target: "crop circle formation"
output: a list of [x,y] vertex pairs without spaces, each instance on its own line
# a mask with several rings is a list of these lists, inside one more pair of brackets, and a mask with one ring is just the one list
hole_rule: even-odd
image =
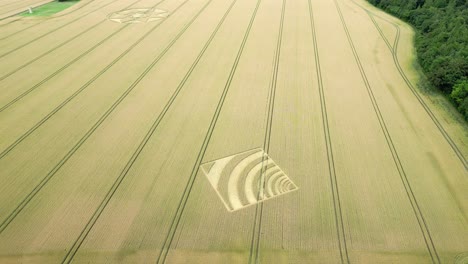
[[235,211],[258,203],[298,189],[298,188],[292,181],[272,159],[262,149],[256,149],[226,157],[201,165],[202,169],[209,181],[229,211]]
[[108,19],[114,22],[126,24],[129,23],[145,23],[164,19],[168,14],[168,12],[164,10],[152,8],[136,8],[134,9],[129,9],[123,10],[113,13],[108,16]]

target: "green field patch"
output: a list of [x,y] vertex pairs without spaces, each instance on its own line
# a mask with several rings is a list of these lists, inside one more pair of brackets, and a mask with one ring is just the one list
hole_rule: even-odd
[[33,16],[50,16],[62,11],[70,7],[79,2],[79,0],[63,1],[56,1],[58,0],[51,2],[41,6],[34,8],[32,8],[32,13],[29,13],[29,11],[19,14],[22,16],[28,17]]

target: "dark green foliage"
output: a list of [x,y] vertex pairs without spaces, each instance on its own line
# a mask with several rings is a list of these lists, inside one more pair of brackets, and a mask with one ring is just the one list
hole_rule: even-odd
[[454,85],[453,90],[450,95],[451,97],[458,106],[459,111],[465,115],[466,116],[468,116],[468,81],[464,80]]
[[465,84],[468,79],[468,0],[368,0],[369,2],[402,19],[413,25],[417,31],[415,43],[419,62],[422,68],[431,84],[450,96],[460,111],[468,121],[468,92],[462,93],[462,98],[455,99],[452,94],[456,85]]

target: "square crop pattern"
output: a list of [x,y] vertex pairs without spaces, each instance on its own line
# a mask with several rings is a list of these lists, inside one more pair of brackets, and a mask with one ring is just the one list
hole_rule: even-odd
[[200,166],[200,167],[224,204],[228,211],[232,212],[279,196],[299,189],[284,172],[268,155],[263,149],[254,149],[205,163]]

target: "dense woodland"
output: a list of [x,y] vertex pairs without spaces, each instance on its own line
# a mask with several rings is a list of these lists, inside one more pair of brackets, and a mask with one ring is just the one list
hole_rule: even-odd
[[449,96],[467,121],[468,119],[468,0],[367,0],[376,6],[398,17],[414,26],[417,32],[415,42],[419,62],[428,79],[431,84]]

